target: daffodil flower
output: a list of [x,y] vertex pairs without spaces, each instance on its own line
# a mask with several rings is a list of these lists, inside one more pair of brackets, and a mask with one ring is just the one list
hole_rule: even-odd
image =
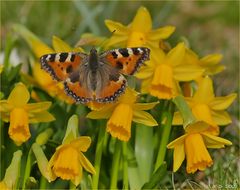
[[58,146],[56,149],[56,151],[51,158],[49,162],[47,167],[47,171],[51,171],[51,177],[50,179],[51,181],[59,177],[64,180],[71,180],[76,186],[79,185],[82,178],[83,168],[87,171],[93,174],[95,174],[95,170],[91,163],[88,160],[84,155],[85,154],[82,153],[87,151],[91,143],[91,138],[86,136],[84,136],[78,137],[78,117],[74,114],[69,120],[67,129],[62,145]]
[[178,45],[166,54],[160,49],[156,49],[151,53],[150,57],[150,61],[146,62],[146,65],[141,67],[139,71],[136,75],[137,78],[142,79],[142,84],[141,89],[142,93],[149,93],[154,96],[158,97],[160,99],[169,99],[173,98],[179,94],[179,90],[178,83],[180,81],[189,81],[193,80],[198,77],[201,76],[204,70],[197,65],[185,64],[183,59],[185,54],[185,47],[184,43],[179,43]]
[[21,35],[26,41],[38,59],[37,61],[33,62],[32,67],[33,65],[33,76],[37,83],[42,89],[47,91],[50,95],[54,97],[56,96],[60,99],[65,101],[69,103],[73,103],[73,102],[72,98],[71,98],[65,94],[63,84],[52,79],[52,77],[44,70],[42,70],[40,64],[39,59],[42,55],[47,54],[58,52],[80,52],[84,51],[82,49],[78,47],[76,48],[72,48],[66,43],[59,38],[55,36],[53,36],[52,41],[53,49],[49,47],[44,43],[36,36],[26,28],[24,26],[15,24],[14,27],[15,31]]
[[111,104],[105,106],[101,109],[94,111],[90,112],[87,116],[89,118],[94,119],[109,118],[108,122],[107,123],[107,132],[109,132],[112,136],[117,138],[123,141],[128,141],[131,136],[131,125],[132,121],[139,123],[141,123],[148,126],[155,126],[158,124],[157,123],[151,115],[143,110],[148,110],[153,108],[158,102],[148,103],[136,103],[137,96],[137,92],[129,88],[127,88],[126,92],[119,99],[117,103]]
[[7,100],[1,100],[0,103],[0,110],[2,118],[2,120],[6,122],[10,122],[9,130],[8,133],[10,137],[17,145],[21,145],[22,143],[27,141],[30,137],[31,135],[29,129],[29,123],[48,122],[54,120],[54,118],[50,113],[46,111],[50,106],[51,102],[28,103],[26,103],[30,100],[30,95],[25,85],[19,82],[11,92]]
[[59,145],[61,146],[57,147],[56,151],[50,160],[48,166],[56,177],[59,177],[64,180],[70,180],[77,186],[80,182],[82,178],[82,170],[83,168],[87,171],[93,174],[95,174],[95,170],[91,163],[88,160],[83,154],[83,152],[86,152],[89,147],[91,143],[91,141],[90,137],[86,137],[82,136],[69,142],[70,143]]
[[[230,106],[236,97],[237,95],[233,93],[227,96],[219,97],[215,97],[212,81],[209,77],[204,77],[201,81],[197,90],[193,96],[194,97],[186,97],[185,99],[189,105],[191,109],[193,114],[196,118],[197,120],[201,120],[207,123],[213,127],[216,128],[216,136],[218,133],[218,125],[226,125],[231,123],[231,119],[229,115],[225,110],[226,109]],[[176,112],[174,115],[173,122],[174,125],[181,125],[183,121],[180,112]]]
[[146,8],[144,7],[140,7],[137,12],[132,22],[127,26],[122,25],[121,23],[110,20],[105,20],[105,23],[108,28],[113,34],[108,43],[108,46],[119,45],[130,47],[146,46],[151,48],[152,47],[159,47],[159,41],[165,39],[166,39],[174,32],[175,28],[174,26],[167,26],[152,30],[152,20],[150,14]]
[[185,158],[186,158],[187,164],[187,173],[193,173],[197,171],[197,170],[201,170],[202,171],[206,169],[206,167],[210,167],[213,163],[213,161],[207,149],[208,148],[222,148],[226,145],[230,145],[233,144],[229,141],[223,138],[218,137],[209,133],[208,130],[209,125],[204,122],[200,121],[193,124],[189,125],[184,135],[176,139],[167,145],[167,148],[172,149],[174,149],[174,153],[173,157],[174,157],[173,171],[176,172],[180,167]]

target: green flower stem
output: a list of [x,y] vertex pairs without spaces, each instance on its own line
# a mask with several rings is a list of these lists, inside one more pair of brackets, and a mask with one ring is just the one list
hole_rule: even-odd
[[69,189],[72,190],[76,190],[76,187],[70,180],[69,184],[70,183],[69,185]]
[[47,183],[48,183],[45,177],[43,176],[41,176],[40,180],[40,184],[39,189],[47,189]]
[[158,152],[157,159],[155,165],[154,171],[156,171],[162,164],[164,160],[166,152],[167,147],[166,147],[169,140],[169,136],[170,136],[172,122],[173,116],[174,106],[172,102],[170,102],[168,108],[169,109],[165,112],[163,112],[164,116],[168,119],[166,119],[166,123],[163,125],[161,126],[163,127],[162,132],[160,144]]
[[112,168],[111,172],[111,176],[110,189],[117,189],[118,173],[119,164],[121,153],[121,143],[118,139],[115,144],[115,148],[113,158]]
[[27,158],[26,165],[24,169],[24,175],[23,182],[23,186],[22,188],[23,190],[26,189],[26,183],[28,179],[30,176],[32,161],[32,148],[30,148]]
[[128,166],[127,151],[127,142],[122,142],[122,147],[123,163],[123,189],[128,189]]
[[103,145],[105,133],[105,127],[101,126],[100,126],[99,130],[98,139],[96,150],[96,154],[94,166],[96,173],[93,177],[92,189],[98,189],[99,176],[100,172],[101,162],[103,149]]

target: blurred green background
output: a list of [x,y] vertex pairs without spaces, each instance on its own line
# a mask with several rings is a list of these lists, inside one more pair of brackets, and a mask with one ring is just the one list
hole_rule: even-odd
[[[153,23],[153,28],[157,28],[161,26],[170,25],[176,26],[176,31],[168,40],[173,46],[182,39],[186,38],[189,42],[190,47],[202,57],[208,54],[216,53],[220,53],[224,56],[222,63],[226,66],[226,70],[214,77],[216,95],[221,96],[226,95],[232,92],[239,92],[239,1],[180,1],[182,2],[171,1],[74,1],[1,1],[1,52],[4,51],[7,36],[11,35],[15,36],[17,34],[12,33],[11,26],[12,23],[19,23],[24,25],[41,39],[49,45],[51,45],[52,36],[56,35],[73,46],[79,40],[81,35],[86,32],[90,32],[96,35],[106,36],[110,36],[111,34],[104,25],[104,20],[109,19],[117,21],[126,25],[130,23],[140,6],[145,6],[149,11],[152,17]],[[222,160],[221,156],[224,154],[230,155],[224,161],[228,161],[229,166],[224,166],[229,170],[234,169],[239,161],[238,155],[239,145],[239,97],[231,107],[229,111],[232,116],[233,122],[229,127],[222,129],[222,136],[231,140],[235,145],[231,148],[214,152],[216,160]],[[29,49],[24,41],[19,38],[17,42],[16,49],[23,62],[28,58]],[[212,168],[207,171],[210,175],[217,168]],[[222,168],[221,163],[223,162],[219,161],[219,167]],[[198,177],[201,178],[201,172]]]

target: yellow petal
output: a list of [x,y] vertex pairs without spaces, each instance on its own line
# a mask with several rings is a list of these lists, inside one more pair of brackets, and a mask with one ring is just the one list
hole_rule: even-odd
[[14,30],[22,36],[31,48],[37,57],[39,58],[43,55],[45,54],[54,53],[54,51],[45,44],[36,36],[26,28],[23,25],[17,24],[14,25]]
[[71,179],[71,182],[76,186],[78,186],[80,183],[82,179],[83,169],[81,165],[79,165],[79,171],[78,175],[76,175],[74,179]]
[[72,48],[66,43],[62,40],[56,36],[53,36],[52,39],[52,44],[55,51],[56,52],[71,52],[72,50]]
[[182,125],[183,123],[183,119],[181,113],[178,111],[179,112],[175,112],[173,117],[172,124],[175,125]]
[[211,115],[212,113],[212,117],[215,123],[217,123],[219,125],[227,125],[233,122],[232,121],[232,120],[229,114],[225,111],[213,111],[212,109]]
[[205,143],[208,148],[223,148],[225,144],[226,145],[231,145],[233,144],[229,141],[223,138],[215,136],[216,135],[212,135],[207,133],[202,133],[203,137],[204,137],[204,141]]
[[148,40],[156,40],[165,39],[169,37],[175,30],[175,27],[173,26],[164,26],[166,27],[162,27],[155,30],[153,30],[150,32],[149,32],[148,36]]
[[212,117],[211,111],[209,107],[205,104],[197,104],[192,107],[192,112],[198,121],[199,120],[203,121],[209,124],[210,125],[215,126],[217,125],[214,121]]
[[135,75],[137,78],[142,79],[146,79],[152,76],[154,73],[155,68],[154,68],[150,66],[146,65],[147,66],[142,66],[139,70]]
[[184,144],[184,141],[187,135],[185,134],[180,137],[174,140],[167,145],[168,150],[169,149],[172,149],[176,147],[174,146],[177,146],[181,144]]
[[152,115],[147,112],[139,110],[134,110],[133,115],[133,120],[134,122],[143,124],[147,126],[157,126],[158,124],[154,118],[153,119]]
[[29,113],[29,122],[32,123],[45,122],[49,122],[55,120],[54,116],[48,112],[46,111],[41,111],[43,112],[33,113]]
[[109,49],[109,47],[116,46],[117,48],[121,47],[126,46],[126,44],[128,36],[126,35],[122,36],[118,35],[120,36],[116,35],[113,35],[108,41],[105,46],[106,46],[105,48]]
[[141,93],[146,94],[144,93],[148,93],[151,85],[152,79],[153,78],[147,78],[149,79],[144,79],[141,83]]
[[136,15],[135,16],[131,25],[131,30],[133,31],[137,31],[141,32],[146,33],[152,29],[152,20],[150,15],[148,11],[145,7],[140,7],[138,10]]
[[15,108],[11,111],[10,116],[10,124],[9,128],[8,133],[10,137],[18,146],[27,141],[30,137],[31,136],[29,128],[29,120],[27,112],[23,109],[19,108]]
[[210,109],[217,110],[222,110],[226,109],[230,106],[237,96],[236,92],[231,94],[227,96],[221,97],[215,97],[209,104],[209,106],[212,108]]
[[150,103],[136,103],[133,105],[133,109],[136,110],[147,110],[151,109],[156,106],[159,102],[152,102]]
[[196,133],[187,135],[185,141],[185,150],[187,162],[187,173],[193,173],[197,171],[197,170],[201,170],[201,171],[206,169],[206,167],[210,167],[213,163],[213,161],[210,156],[205,144],[204,143],[203,136],[202,138],[201,134]]
[[96,172],[94,168],[87,158],[81,153],[80,154],[80,162],[84,169],[92,174],[96,174]]
[[174,66],[179,65],[181,63],[182,63],[183,58],[185,54],[185,47],[184,43],[178,43],[178,45],[171,50],[167,55],[167,58],[166,58],[169,63],[170,64]]
[[128,141],[131,136],[131,126],[133,114],[133,111],[131,106],[127,104],[121,103],[117,105],[112,114],[110,118],[107,123],[107,132],[109,132],[112,136],[117,138],[123,141]]
[[79,156],[80,156],[77,150],[71,146],[67,145],[68,146],[63,146],[59,149],[57,151],[59,152],[56,157],[55,161],[53,164],[53,171],[55,175],[65,180],[71,180],[78,176],[80,171],[79,168],[79,164],[80,164],[79,160]]
[[174,74],[174,78],[179,81],[190,81],[195,79],[199,77],[203,74],[204,70],[204,69],[197,65],[189,64],[182,64],[175,66],[173,69]]
[[21,107],[25,105],[25,103],[26,105],[29,99],[30,99],[30,95],[25,85],[21,83],[17,83],[13,90],[11,92],[8,98],[8,102],[16,107]]
[[45,101],[47,102],[32,103],[27,104],[24,106],[25,110],[30,112],[35,113],[41,112],[48,109],[51,105],[53,103],[49,102]]
[[182,142],[182,144],[178,144],[174,146],[174,153],[173,158],[174,156],[173,167],[173,172],[176,172],[180,167],[185,158],[185,154],[184,145]]
[[214,98],[214,94],[212,81],[209,77],[205,77],[201,80],[201,84],[200,82],[199,87],[195,94],[193,98],[194,98],[195,102],[201,103],[205,103],[207,104],[213,100]]
[[128,28],[120,23],[118,22],[117,22],[110,20],[105,20],[105,24],[110,31],[111,32],[113,32],[113,35],[121,35],[123,36],[128,35]]
[[11,110],[15,107],[11,104],[9,104],[8,100],[0,100],[0,112],[10,112],[10,110]]
[[88,113],[86,117],[92,119],[106,119],[110,117],[112,113],[115,106],[115,104],[108,104],[110,105],[106,105],[101,109],[96,111],[92,111],[89,113]]
[[[186,133],[191,134],[196,133],[200,133],[209,129],[209,124],[205,123],[207,122],[201,121],[197,121],[195,122],[196,123],[190,124],[187,126],[185,128]],[[217,126],[214,127],[217,128]]]
[[83,136],[79,137],[76,139],[72,141],[71,140],[71,145],[74,146],[74,147],[82,152],[86,152],[89,147],[91,143],[91,138],[87,136]]
[[204,57],[201,59],[200,60],[200,64],[203,65],[209,65],[207,66],[213,65],[220,64],[218,63],[222,60],[223,56],[220,54],[211,54],[209,55],[208,55]]

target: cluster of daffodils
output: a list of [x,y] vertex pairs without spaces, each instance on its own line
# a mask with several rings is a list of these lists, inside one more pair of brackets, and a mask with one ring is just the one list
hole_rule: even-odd
[[[163,148],[174,149],[173,171],[177,172],[186,157],[186,173],[193,173],[199,170],[204,170],[214,164],[207,148],[222,148],[226,145],[231,145],[230,141],[219,137],[219,127],[231,124],[231,118],[225,110],[230,106],[236,97],[235,93],[222,97],[215,97],[211,76],[224,70],[224,66],[219,63],[223,57],[219,54],[212,54],[201,58],[182,42],[171,48],[165,40],[175,31],[175,26],[167,26],[152,30],[152,22],[150,14],[145,7],[140,7],[131,23],[126,26],[111,20],[106,20],[105,23],[112,35],[104,44],[104,49],[127,47],[147,47],[151,50],[150,59],[139,70],[135,75],[140,84],[139,88],[128,87],[125,92],[116,102],[101,105],[89,103],[88,107],[92,110],[86,114],[86,118],[95,120],[106,119],[106,132],[116,139],[126,143],[132,139],[133,122],[151,127],[164,125],[167,121],[159,114],[152,115],[155,106],[159,106],[159,102],[175,102],[177,106],[174,113],[170,125],[183,126],[184,134],[171,142],[166,142]],[[47,141],[51,139],[53,133],[51,127],[40,134],[32,136],[28,125],[33,123],[50,122],[55,120],[54,113],[50,114],[47,110],[53,102],[47,101],[41,101],[37,91],[32,90],[30,94],[27,87],[35,86],[59,101],[64,101],[70,106],[75,106],[73,100],[64,93],[63,84],[55,81],[45,71],[40,69],[39,57],[45,54],[57,52],[84,52],[82,48],[72,48],[56,36],[53,37],[52,44],[53,48],[49,47],[42,42],[32,33],[21,25],[14,25],[14,29],[25,39],[35,54],[36,59],[31,62],[32,74],[24,84],[19,81],[13,88],[8,98],[0,100],[1,121],[9,122],[8,134],[18,147],[27,143],[31,144],[31,151],[35,156],[41,174],[50,182],[54,181],[58,177],[64,180],[68,180],[77,187],[83,178],[83,168],[94,176],[93,187],[98,188],[95,184],[98,180],[100,171],[99,167],[99,155],[96,155],[95,164],[98,168],[94,168],[88,159],[82,154],[90,148],[91,140],[90,136],[79,136],[79,115],[74,115],[69,118],[67,129],[62,141],[48,160],[44,152]],[[19,150],[14,153],[12,162],[6,171],[4,179],[0,184],[2,188],[16,188],[17,177],[20,163],[23,152]],[[191,111],[192,121],[186,122],[189,116],[186,110]],[[102,44],[101,40],[95,40],[95,46]],[[89,45],[87,39],[84,45]],[[178,105],[185,105],[184,109]],[[101,39],[97,37],[92,36],[92,38]],[[152,98],[156,101],[151,102]],[[11,173],[12,178],[8,177]]]

